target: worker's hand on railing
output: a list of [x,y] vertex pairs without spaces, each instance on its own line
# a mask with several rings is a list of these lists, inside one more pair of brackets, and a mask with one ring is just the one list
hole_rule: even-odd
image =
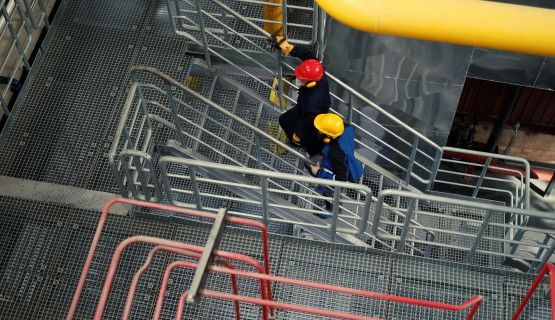
[[294,46],[285,39],[285,37],[281,36],[277,36],[273,35],[271,38],[274,46],[275,48],[280,50],[284,55],[289,55],[289,53],[293,50]]

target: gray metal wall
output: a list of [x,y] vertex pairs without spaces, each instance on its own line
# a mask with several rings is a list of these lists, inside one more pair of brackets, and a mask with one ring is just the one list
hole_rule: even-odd
[[[364,33],[345,26],[328,17],[326,23],[324,54],[327,69],[360,91],[372,100],[441,145],[446,143],[466,77],[471,77],[551,90],[555,90],[555,58],[544,57],[493,50]],[[514,0],[509,2],[523,4],[531,0]],[[542,3],[530,3],[543,7]]]
[[441,145],[446,142],[455,113],[473,51],[472,48],[447,44],[421,41],[395,37],[376,35],[360,32],[345,26],[328,18],[325,35],[324,55],[326,67],[333,73],[363,92],[372,100]]

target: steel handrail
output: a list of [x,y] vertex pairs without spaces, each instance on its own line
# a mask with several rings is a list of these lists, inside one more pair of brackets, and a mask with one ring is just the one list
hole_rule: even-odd
[[[301,176],[293,174],[242,167],[197,160],[186,159],[177,157],[166,156],[159,159],[159,165],[163,176],[167,175],[165,167],[167,163],[178,164],[188,167],[200,167],[215,170],[222,170],[240,174],[247,174],[266,178],[267,179],[279,179],[317,185],[322,185],[333,189],[336,188],[356,190],[366,195],[366,199],[361,201],[362,207],[362,214],[360,217],[361,225],[357,227],[353,231],[349,230],[338,229],[337,232],[359,235],[363,234],[366,229],[370,212],[370,204],[375,197],[372,196],[372,190],[365,185],[354,183],[317,178],[309,176]],[[339,218],[346,218],[334,213],[330,228],[333,228]],[[342,202],[338,198],[338,205]],[[353,219],[350,216],[346,219]]]
[[[416,145],[393,133],[393,135],[403,143],[417,149],[417,153],[429,159],[434,163],[429,169],[424,165],[419,162],[409,158],[400,151],[390,146],[394,152],[409,160],[417,167],[431,174],[429,179],[423,178],[412,170],[405,170],[407,174],[405,181],[406,182],[413,178],[422,183],[431,186],[436,175],[443,152],[445,148],[440,147],[432,141],[420,133],[404,123],[361,94],[345,83],[340,80],[332,74],[326,71],[329,78],[338,85],[346,90],[352,95],[360,99],[398,125],[409,132],[417,138],[420,143],[424,142],[432,147],[435,151],[435,158],[424,152]],[[216,5],[258,32],[264,37],[268,38],[272,36],[268,32],[218,0],[210,0]],[[517,206],[524,202],[525,209],[529,207],[529,183],[528,179],[524,179],[524,198],[518,196],[518,190],[514,197],[521,199],[514,204]],[[499,157],[498,155],[452,148],[446,148],[459,152],[492,157]],[[290,65],[266,51],[262,51],[271,57],[292,71],[294,68]],[[343,103],[347,104],[362,116],[365,116],[362,112],[332,93],[331,95]],[[203,14],[213,19],[212,14],[205,11],[201,10]],[[241,51],[226,43],[226,45],[238,52],[242,53]],[[398,163],[392,163],[402,170],[404,170]],[[216,52],[208,48],[204,48],[214,54]],[[364,129],[356,124],[352,124],[359,129]],[[378,123],[377,125],[386,130],[388,130]],[[246,57],[253,61],[255,60],[251,57]],[[375,150],[369,149],[372,152],[377,153]],[[223,59],[233,65],[229,60]],[[250,77],[257,78],[247,73]],[[524,159],[514,158],[519,161]],[[257,49],[262,49],[257,45]],[[370,120],[372,118],[364,117]],[[216,21],[222,25],[223,23]],[[362,142],[357,142],[363,145]]]
[[285,150],[308,163],[313,163],[311,160],[296,150],[272,136],[238,116],[222,107],[190,88],[158,70],[148,66],[134,66],[131,70],[132,73],[136,73],[142,71],[151,73],[162,79],[168,83],[184,91],[198,99],[204,103],[224,114],[235,121],[248,128],[260,136],[264,137]]
[[[428,300],[418,299],[396,295],[369,291],[328,284],[257,273],[242,270],[213,266],[209,266],[208,270],[218,273],[241,276],[253,279],[267,280],[276,283],[308,288],[323,290],[337,293],[346,294],[386,301],[454,312],[459,312],[470,308],[469,313],[466,315],[465,320],[472,320],[484,300],[481,295],[476,295],[458,304],[450,304]],[[199,291],[199,295],[227,300],[244,302],[264,306],[279,308],[328,317],[340,319],[359,320],[373,320],[378,318],[355,315],[318,308],[266,300],[203,289]],[[167,269],[176,267],[193,268],[197,267],[196,263],[184,261],[178,261],[171,264]],[[184,293],[179,300],[178,310],[178,314],[184,311]]]
[[[470,219],[470,220],[460,217],[453,217],[442,215],[440,213],[421,211],[415,211],[411,213],[418,213],[439,218],[448,218],[453,220],[468,221],[476,223],[481,223],[480,230],[475,234],[440,229],[413,224],[404,225],[398,222],[394,222],[387,219],[383,220],[382,216],[386,210],[409,210],[402,208],[395,208],[389,209],[389,205],[384,201],[388,197],[396,197],[424,201],[427,203],[437,203],[443,205],[454,205],[472,209],[484,210],[486,212],[500,212],[506,214],[519,215],[527,218],[531,217],[555,221],[555,216],[551,213],[510,207],[488,203],[478,202],[454,198],[450,198],[426,194],[416,193],[398,190],[384,190],[379,193],[372,228],[371,235],[380,238],[392,240],[400,240],[398,236],[392,236],[385,234],[380,234],[378,228],[381,222],[385,222],[389,225],[395,225],[401,228],[418,229],[431,232],[437,232],[456,235],[467,236],[473,239],[475,251],[470,251],[471,255],[478,253],[484,253],[497,256],[510,257],[517,257],[512,253],[505,253],[493,252],[485,250],[477,249],[477,241],[486,240],[497,241],[501,243],[507,243],[513,246],[530,246],[521,239],[503,238],[495,239],[482,233],[487,226],[497,226],[503,228],[513,228],[521,231],[531,231],[548,233],[548,231],[535,228],[531,228],[521,225],[512,225],[509,223],[491,222],[487,215],[484,216],[482,222]],[[545,252],[542,258],[538,257],[528,260],[538,263],[541,265],[547,261],[555,249],[555,242],[551,246],[543,245],[541,246]],[[415,243],[426,244],[441,247],[455,248],[455,246],[437,242],[412,239]],[[462,246],[457,249],[465,249]]]
[[[357,97],[370,105],[394,122],[399,125],[406,129],[413,134],[434,147],[437,150],[441,150],[441,147],[411,127],[407,125],[367,98],[351,87],[340,80],[335,76],[328,71],[325,71],[326,75],[332,80],[340,86],[348,91]],[[209,0],[219,6],[226,11],[238,19],[247,24],[263,35],[269,40],[271,40],[272,35],[257,25],[253,23],[237,12],[218,0]],[[291,66],[287,65],[289,68],[293,68]]]

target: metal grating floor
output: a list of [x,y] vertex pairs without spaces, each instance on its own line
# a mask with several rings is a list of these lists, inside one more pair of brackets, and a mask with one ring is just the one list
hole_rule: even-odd
[[[164,0],[158,0],[65,0],[43,48],[45,53],[28,79],[25,90],[20,94],[15,113],[0,139],[0,174],[9,176],[110,192],[117,192],[106,156],[111,143],[128,85],[130,66],[138,64],[153,66],[183,82],[190,64],[185,40],[171,34]],[[0,197],[0,319],[60,319],[65,315],[97,223],[98,213],[56,205]],[[404,257],[360,249],[273,236],[271,241],[272,272],[279,275],[314,280],[377,291],[411,295],[448,302],[460,302],[463,297],[479,293],[487,297],[477,319],[505,319],[521,298],[530,280],[477,271],[464,270],[442,263]],[[97,300],[108,260],[116,244],[130,235],[139,234],[156,236],[202,245],[208,233],[206,226],[192,222],[159,221],[125,217],[111,217],[85,288],[85,297],[79,305],[78,314],[84,318],[90,318]],[[390,319],[410,319],[420,316],[448,319],[446,315],[419,309],[396,306],[377,301],[364,301],[322,293],[318,295],[276,286],[276,297],[294,302],[326,307],[371,315],[381,315]],[[152,313],[162,267],[177,257],[167,254],[160,254],[141,282],[133,310],[133,318],[148,319]],[[125,255],[118,271],[119,278],[112,292],[106,318],[118,318],[122,308],[121,301],[129,278],[144,260],[146,247],[132,247]],[[228,230],[221,249],[241,252],[260,259],[257,238],[253,233],[242,230]],[[222,304],[209,302],[193,311],[196,319],[228,319],[229,309],[222,310]],[[548,306],[544,297],[534,297],[532,306],[522,319],[545,319]],[[167,320],[172,318],[176,300],[169,299],[163,314]],[[315,319],[304,315],[281,313],[278,319]],[[190,277],[190,273],[180,272],[175,275],[184,285]],[[247,318],[256,319],[259,313],[252,307]],[[177,292],[183,288],[172,284],[169,292]],[[439,281],[434,277],[439,274],[444,277]],[[221,279],[211,279],[217,285]]]
[[[531,280],[508,273],[494,273],[487,269],[467,268],[452,264],[349,247],[272,235],[270,241],[271,262],[272,272],[277,275],[310,280],[451,303],[459,303],[472,295],[481,294],[486,298],[476,319],[504,319],[516,306]],[[98,213],[55,205],[3,197],[0,201],[0,319],[62,319],[68,307],[97,223]],[[91,318],[98,298],[108,261],[117,243],[132,235],[141,234],[171,239],[202,246],[210,230],[207,225],[197,222],[168,219],[162,221],[136,216],[127,217],[110,216],[87,280],[83,297],[78,307],[78,315],[82,318]],[[296,290],[280,285],[274,285],[275,297],[279,300],[312,305],[361,314],[382,316],[388,319],[461,319],[461,314],[451,314],[371,300],[304,290]],[[150,247],[133,245],[123,255],[109,300],[105,319],[120,318],[124,300],[131,277],[142,264]],[[157,254],[152,266],[140,281],[133,307],[132,318],[149,319],[154,309],[163,267],[177,259],[176,254]],[[232,228],[226,228],[221,249],[238,252],[261,259],[259,235],[251,231]],[[172,274],[168,294],[163,310],[163,319],[174,318],[177,293],[182,292],[193,275],[189,270],[179,270]],[[197,319],[229,319],[231,305],[207,299],[201,305],[187,310]],[[547,299],[537,296],[526,316],[542,319],[549,307]],[[229,285],[226,278],[213,276],[208,283],[224,290]],[[246,319],[260,319],[257,308],[246,305],[243,309]],[[277,319],[316,319],[305,315],[281,312]],[[257,294],[256,285],[240,281],[241,288],[253,295]]]
[[110,147],[127,91],[130,67],[139,63],[155,67],[177,79],[184,78],[191,58],[186,55],[187,44],[184,39],[176,36],[171,32],[165,2],[161,0],[127,0],[123,1],[97,0],[80,1],[66,0],[61,6],[43,49],[45,53],[41,61],[35,66],[15,107],[16,111],[9,124],[3,131],[0,141],[0,175],[55,183],[102,191],[117,192],[108,163],[107,154]]

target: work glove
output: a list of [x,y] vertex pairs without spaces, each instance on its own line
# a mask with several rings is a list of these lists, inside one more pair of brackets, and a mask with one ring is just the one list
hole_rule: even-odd
[[291,44],[282,36],[278,36],[272,35],[271,39],[272,39],[274,47],[282,52],[286,56],[290,54],[294,47],[295,46]]

